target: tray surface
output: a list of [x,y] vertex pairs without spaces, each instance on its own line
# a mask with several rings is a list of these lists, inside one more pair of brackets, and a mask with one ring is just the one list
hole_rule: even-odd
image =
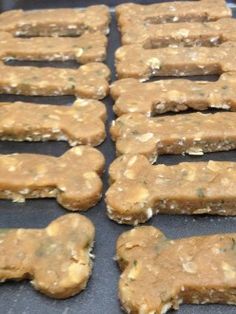
[[[9,314],[19,313],[26,314],[53,313],[70,314],[74,313],[85,314],[101,314],[105,313],[114,314],[122,314],[117,294],[117,286],[120,272],[113,258],[115,254],[115,245],[117,237],[123,232],[130,229],[130,226],[119,225],[107,219],[105,203],[101,201],[98,205],[84,213],[96,225],[96,244],[93,252],[96,256],[92,276],[85,291],[75,297],[65,300],[56,300],[50,299],[35,291],[30,285],[28,281],[16,282],[6,282],[0,286],[0,313]],[[236,217],[200,216],[179,216],[157,215],[146,224],[153,225],[159,228],[168,236],[172,238],[177,238],[189,236],[218,233],[235,232]],[[44,200],[28,200],[22,204],[0,200],[0,227],[23,227],[34,228],[46,226],[50,221],[67,212],[53,200]],[[52,0],[18,1],[0,0],[0,11],[21,8],[26,9],[85,6],[95,4],[103,4],[113,5],[129,1],[94,1]],[[49,154],[58,156],[65,152],[69,147],[65,142],[26,143],[6,142],[0,142],[0,153],[27,152]],[[206,154],[200,157],[180,156],[162,156],[158,158],[158,163],[173,164],[183,161],[224,160],[236,161],[236,151]],[[236,307],[224,305],[181,305],[178,314],[202,314],[209,313],[220,314],[224,313],[231,314],[236,313]],[[17,100],[56,104],[72,104],[74,97],[30,97],[6,95],[0,95],[0,101],[12,101]],[[115,80],[113,58],[114,52],[120,45],[120,38],[113,14],[109,40],[108,57],[106,62],[113,72],[112,80]],[[98,147],[104,154],[106,158],[107,167],[115,157],[114,146],[109,136],[104,143]],[[115,117],[112,111],[112,101],[108,96],[104,101],[107,107],[109,120],[107,124],[107,132],[112,119]],[[53,62],[49,65],[64,67],[76,67],[76,63],[70,62]],[[105,191],[108,187],[107,169],[103,177]],[[14,64],[37,64],[34,62],[14,62]],[[134,1],[138,3],[152,3],[155,1]],[[41,61],[40,65],[44,66],[50,64]],[[167,313],[176,313],[174,310]],[[211,77],[208,79],[216,79]]]

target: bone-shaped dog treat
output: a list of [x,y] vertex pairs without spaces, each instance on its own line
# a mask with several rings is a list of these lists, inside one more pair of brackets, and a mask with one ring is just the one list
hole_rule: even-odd
[[85,288],[88,280],[91,274],[92,266],[92,262],[90,258],[90,251],[93,245],[95,229],[91,221],[87,218],[78,214],[67,214],[55,220],[44,229],[0,229],[0,279],[2,282],[10,279],[18,280],[25,279],[30,279],[34,288],[51,297],[61,299],[73,296]]
[[51,156],[34,154],[22,154],[0,155],[0,199],[12,199],[16,202],[23,202],[29,198],[56,198],[58,203],[67,209],[75,211],[80,210],[85,210],[95,205],[101,197],[102,189],[102,182],[100,176],[104,167],[104,156],[97,150],[88,146],[78,146],[69,150],[63,155],[59,157],[55,157]]
[[34,10],[30,11],[16,10],[7,11],[0,14],[0,31],[10,32],[16,36],[77,36],[87,32],[94,32],[99,31],[105,34],[109,32],[110,13],[108,7],[103,5],[88,6],[86,9],[75,9],[67,8],[43,10]]
[[235,290],[236,286],[236,260],[235,256],[236,244],[236,233],[208,235],[171,240],[167,239],[163,233],[157,228],[149,226],[138,227],[124,233],[118,238],[116,250],[117,260],[122,272],[119,283],[119,295],[122,305],[126,312],[132,314],[136,313],[151,314],[163,314],[167,312],[171,309],[178,309],[180,304],[184,303],[191,304],[219,303],[224,304],[236,304]]
[[0,58],[6,60],[12,59],[21,60],[32,60],[34,61],[47,60],[51,61],[56,60],[66,61],[64,60],[75,60],[80,63],[83,64],[96,61],[104,61],[106,56],[106,52],[107,40],[106,36],[100,33],[89,33],[85,34],[80,37],[48,37],[18,38],[13,37],[11,34],[4,32],[0,32]]
[[67,140],[72,146],[80,144],[88,144],[94,146],[98,145],[105,139],[105,130],[104,121],[106,118],[106,110],[104,104],[96,100],[78,99],[72,106],[50,105],[45,105],[19,102],[11,103],[0,103],[0,140],[29,141]]
[[146,5],[142,5],[133,3],[122,4],[116,7],[116,14],[118,21],[119,26],[122,30],[124,28],[132,22],[136,24],[159,24],[171,22],[184,22],[191,21],[189,22],[200,21],[212,21],[217,20],[221,18],[230,17],[232,14],[231,10],[227,7],[226,2],[222,0],[204,0],[200,1],[179,1]]
[[128,45],[120,47],[116,52],[116,70],[119,78],[123,78],[132,77],[144,80],[157,76],[180,76],[195,75],[218,74],[225,72],[236,71],[236,42],[227,42],[217,47],[170,47],[154,49],[146,49],[141,46],[143,45]]
[[152,24],[145,25],[139,24],[133,24],[132,22],[121,30],[122,34],[122,45],[137,44],[141,44],[146,48],[158,48],[170,46],[214,46],[227,41],[236,41],[236,37],[235,33],[236,29],[236,20],[232,18],[228,18],[208,23],[200,22],[196,22],[159,24],[158,25]]
[[108,214],[110,218],[120,223],[133,224],[144,222],[151,218],[153,214],[159,213],[168,214],[201,214],[205,213],[223,215],[236,215],[236,194],[235,190],[236,174],[236,163],[232,162],[217,162],[213,161],[205,162],[187,162],[172,166],[160,165],[151,165],[143,155],[123,155],[115,160],[112,164],[109,171],[112,184],[108,190],[106,196],[106,201],[108,210]]
[[152,163],[157,159],[158,155],[169,154],[182,154],[186,153],[192,155],[202,155],[207,152],[224,151],[232,150],[236,148],[236,112],[221,112],[213,114],[203,114],[198,112],[196,113],[183,114],[159,117],[149,118],[142,114],[138,113],[132,113],[123,115],[113,122],[111,129],[111,135],[116,144],[117,154],[144,154]]
[[146,83],[142,83],[135,79],[124,79],[114,82],[111,86],[110,91],[112,96],[115,100],[114,111],[119,116],[125,113],[137,112],[142,113],[148,116],[165,113],[165,112],[172,111],[177,112],[186,110],[190,108],[196,110],[205,110],[209,108],[221,108],[236,111],[236,74],[233,72],[228,72],[220,76],[219,80],[215,82],[199,81],[193,81],[184,79],[162,80]]
[[110,76],[110,71],[107,66],[101,63],[90,63],[82,66],[76,69],[44,67],[20,66],[10,66],[0,63],[0,73],[2,73],[0,80],[0,93],[27,95],[51,96],[62,95],[73,95],[86,98],[103,99],[107,94],[109,89],[108,80]]

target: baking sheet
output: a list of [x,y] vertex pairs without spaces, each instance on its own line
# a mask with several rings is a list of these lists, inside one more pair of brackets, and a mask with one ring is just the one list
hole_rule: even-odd
[[[87,288],[84,292],[72,298],[65,300],[56,300],[50,299],[35,291],[27,281],[17,282],[6,282],[0,286],[0,314],[21,314],[58,313],[67,314],[71,313],[82,314],[122,314],[117,296],[117,285],[120,273],[113,258],[115,253],[115,245],[117,236],[132,227],[119,225],[109,220],[106,215],[105,205],[102,200],[98,205],[88,211],[84,214],[91,219],[96,227],[96,243],[94,251],[96,257],[93,272]],[[176,238],[195,235],[232,232],[236,232],[236,218],[230,217],[204,216],[179,216],[157,215],[146,224],[157,226],[169,237]],[[22,204],[13,203],[9,201],[0,201],[0,227],[29,227],[34,228],[46,226],[49,222],[59,216],[68,212],[57,204],[55,200],[44,200],[28,200]],[[87,5],[102,3],[114,6],[115,4],[129,1],[90,1],[32,0],[19,1],[1,0],[0,5],[1,10],[13,9],[17,8],[30,9],[56,7],[83,7]],[[21,152],[49,154],[58,156],[64,153],[69,147],[66,143],[60,142],[30,143],[0,142],[0,153],[8,153]],[[236,151],[207,154],[201,157],[179,156],[162,156],[158,159],[158,163],[173,164],[183,161],[222,160],[229,160],[236,161]],[[222,314],[236,314],[236,307],[224,305],[181,305],[178,314],[203,314],[207,313]],[[6,95],[0,95],[0,101],[13,101],[17,100],[32,101],[39,103],[64,104],[72,104],[74,97],[30,97]],[[114,80],[114,74],[113,57],[115,49],[120,45],[119,36],[113,14],[109,43],[107,63],[113,72],[112,80]],[[105,154],[107,167],[115,156],[113,144],[108,136],[104,143],[98,148]],[[107,129],[114,116],[112,109],[112,100],[108,97],[104,101],[107,107],[109,119]],[[53,66],[63,66],[77,67],[76,63],[70,62],[52,62]],[[107,188],[107,170],[103,176],[104,192]],[[15,64],[36,64],[31,62],[15,62]],[[136,3],[152,3],[155,1],[136,1]],[[41,65],[49,64],[42,61]]]

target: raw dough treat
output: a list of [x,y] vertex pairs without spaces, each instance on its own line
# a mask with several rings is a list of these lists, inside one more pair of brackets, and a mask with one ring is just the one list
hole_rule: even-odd
[[178,22],[182,22],[207,21],[212,21],[227,17],[231,17],[232,13],[224,0],[202,0],[200,1],[179,1],[163,3],[159,3],[147,5],[143,5],[131,3],[122,4],[116,7],[116,14],[118,21],[119,27],[122,29],[131,23],[130,22],[137,24],[159,24],[171,22],[174,23]]
[[142,83],[135,79],[124,79],[116,81],[112,84],[110,89],[111,95],[116,101],[114,107],[113,106],[115,113],[119,116],[125,113],[137,112],[142,113],[148,116],[165,113],[165,112],[172,111],[177,112],[186,110],[190,108],[196,110],[205,110],[209,108],[218,108],[236,111],[236,76],[235,72],[227,72],[229,73],[222,74],[217,82],[198,81],[194,81],[183,79],[163,80],[147,83]]
[[19,102],[11,103],[0,103],[0,140],[29,141],[67,140],[72,146],[80,144],[88,144],[94,146],[99,145],[105,138],[105,129],[104,122],[106,118],[106,109],[104,104],[95,100],[81,99],[77,99],[72,106],[52,105],[45,105]]
[[76,69],[45,67],[21,66],[9,66],[0,62],[0,73],[2,73],[0,81],[0,93],[7,93],[9,94],[49,96],[64,95],[72,95],[85,98],[103,99],[108,93],[109,88],[108,81],[110,77],[110,71],[107,66],[101,63],[90,63],[82,66]]
[[46,155],[32,154],[22,154],[0,155],[0,199],[11,199],[16,202],[23,202],[29,198],[56,198],[58,203],[70,210],[76,211],[81,210],[85,210],[95,205],[101,197],[102,189],[102,182],[99,176],[101,175],[104,167],[104,156],[97,150],[88,146],[78,146],[69,150],[63,155],[59,157],[55,157]]
[[84,289],[91,274],[92,266],[91,256],[90,252],[93,245],[95,229],[91,221],[87,218],[78,214],[68,214],[56,219],[44,229],[0,229],[0,278],[1,282],[11,279],[17,280],[26,279],[30,279],[33,286],[36,289],[52,298],[64,299],[72,296]]
[[126,312],[132,314],[136,313],[151,314],[163,314],[167,312],[171,309],[178,309],[180,304],[184,303],[191,304],[219,303],[224,304],[236,304],[236,298],[235,294],[236,284],[236,260],[235,256],[236,244],[236,233],[209,235],[170,240],[157,228],[149,226],[139,227],[124,233],[118,238],[117,245],[117,260],[122,272],[119,283],[119,295],[122,305]]
[[16,10],[7,11],[0,14],[0,31],[10,32],[16,36],[78,36],[86,32],[94,32],[99,31],[105,34],[108,34],[109,30],[110,15],[108,6],[103,5],[97,5],[93,6],[90,6],[85,9],[74,9],[70,8],[50,9],[34,10],[30,11]]
[[70,37],[52,37],[14,38],[11,34],[4,32],[0,32],[0,58],[6,60],[16,59],[17,60],[31,60],[36,61],[47,60],[51,61],[55,60],[59,60],[63,61],[68,60],[75,60],[80,63],[83,64],[96,61],[104,61],[106,57],[106,52],[107,40],[106,36],[100,33],[87,33],[78,38]]
[[157,24],[133,24],[133,21],[122,29],[122,45],[133,44],[141,44],[146,48],[157,48],[171,46],[215,46],[227,41],[236,41],[236,19],[232,18],[225,18],[217,21],[208,23],[202,22],[171,23],[155,25]]
[[207,152],[226,151],[236,149],[236,112],[221,112],[213,114],[203,114],[198,112],[196,113],[183,114],[159,117],[149,118],[142,114],[138,113],[132,113],[123,115],[113,122],[111,129],[111,134],[112,138],[116,143],[117,154],[143,154],[152,162],[156,161],[158,155],[169,154],[177,154],[202,155]]
[[146,80],[152,77],[159,76],[181,76],[196,75],[219,74],[224,73],[222,72],[236,71],[236,42],[227,42],[217,47],[170,47],[154,49],[146,49],[141,46],[143,45],[128,45],[120,47],[115,53],[117,74],[119,78],[124,78],[131,77]]
[[236,194],[235,192],[236,162],[217,162],[213,161],[205,162],[187,162],[172,166],[160,165],[151,165],[143,155],[123,155],[115,160],[112,164],[109,171],[112,185],[108,190],[106,196],[106,201],[108,210],[108,214],[110,218],[120,223],[133,224],[144,222],[151,218],[153,214],[159,213],[168,214],[201,214],[205,213],[222,215],[226,216],[231,215],[236,215]]

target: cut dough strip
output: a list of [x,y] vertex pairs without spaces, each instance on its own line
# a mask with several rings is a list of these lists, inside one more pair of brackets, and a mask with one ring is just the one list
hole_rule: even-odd
[[111,129],[111,135],[116,144],[117,154],[143,154],[152,162],[156,161],[158,155],[169,154],[179,154],[202,155],[207,152],[226,151],[236,149],[236,113],[232,112],[221,112],[213,114],[204,114],[196,113],[183,114],[159,117],[149,118],[142,114],[134,113],[123,115],[113,122]]
[[128,45],[120,47],[116,52],[116,70],[119,78],[124,78],[131,77],[146,80],[152,77],[161,76],[186,76],[197,75],[220,74],[225,72],[236,71],[236,42],[227,42],[217,47],[171,47],[155,49],[146,49],[141,46],[143,45]]
[[78,146],[69,150],[63,155],[59,157],[55,157],[51,156],[34,154],[22,154],[0,155],[0,199],[12,199],[16,202],[23,202],[27,199],[32,198],[56,198],[59,204],[72,211],[85,210],[95,205],[100,200],[102,191],[102,182],[99,176],[103,173],[104,163],[104,156],[97,150],[88,146]]
[[10,103],[0,103],[0,140],[23,141],[37,141],[60,140],[68,141],[70,145],[86,144],[94,146],[99,145],[105,138],[105,129],[104,122],[106,118],[106,109],[104,104],[95,100],[77,99],[72,106],[52,105],[46,105],[20,102]]
[[142,113],[148,116],[165,113],[170,111],[177,112],[183,111],[190,108],[196,110],[205,110],[209,108],[228,109],[226,110],[236,111],[236,76],[235,72],[227,72],[229,73],[222,74],[217,82],[197,81],[193,81],[185,79],[159,80],[154,82],[142,83],[135,79],[123,79],[112,83],[110,90],[111,95],[115,101],[114,109],[115,113],[119,116],[126,113],[137,112]]
[[230,304],[236,304],[235,290],[236,286],[236,264],[235,253],[236,233],[199,236],[178,239],[174,240],[166,238],[164,234],[157,228],[149,226],[144,227],[138,227],[134,229],[123,233],[118,239],[116,249],[117,260],[122,272],[119,283],[119,296],[123,307],[127,313],[147,313],[164,314],[171,309],[178,310],[181,303],[192,304],[219,303]]
[[108,214],[110,218],[120,223],[131,224],[143,223],[149,219],[155,214],[159,213],[166,214],[214,214],[227,216],[232,215],[236,215],[236,196],[235,191],[236,163],[227,161],[221,162],[210,161],[208,162],[186,162],[171,166],[161,165],[151,165],[145,156],[139,155],[123,155],[115,160],[110,167],[110,178],[113,183],[106,193],[106,202],[108,210]]
[[0,229],[0,248],[1,252],[0,259],[0,281],[13,280],[30,279],[34,288],[52,298],[63,299],[70,297],[78,293],[85,288],[92,271],[91,250],[93,245],[95,229],[92,223],[89,219],[78,214],[69,214],[60,217],[53,221],[44,229]]

